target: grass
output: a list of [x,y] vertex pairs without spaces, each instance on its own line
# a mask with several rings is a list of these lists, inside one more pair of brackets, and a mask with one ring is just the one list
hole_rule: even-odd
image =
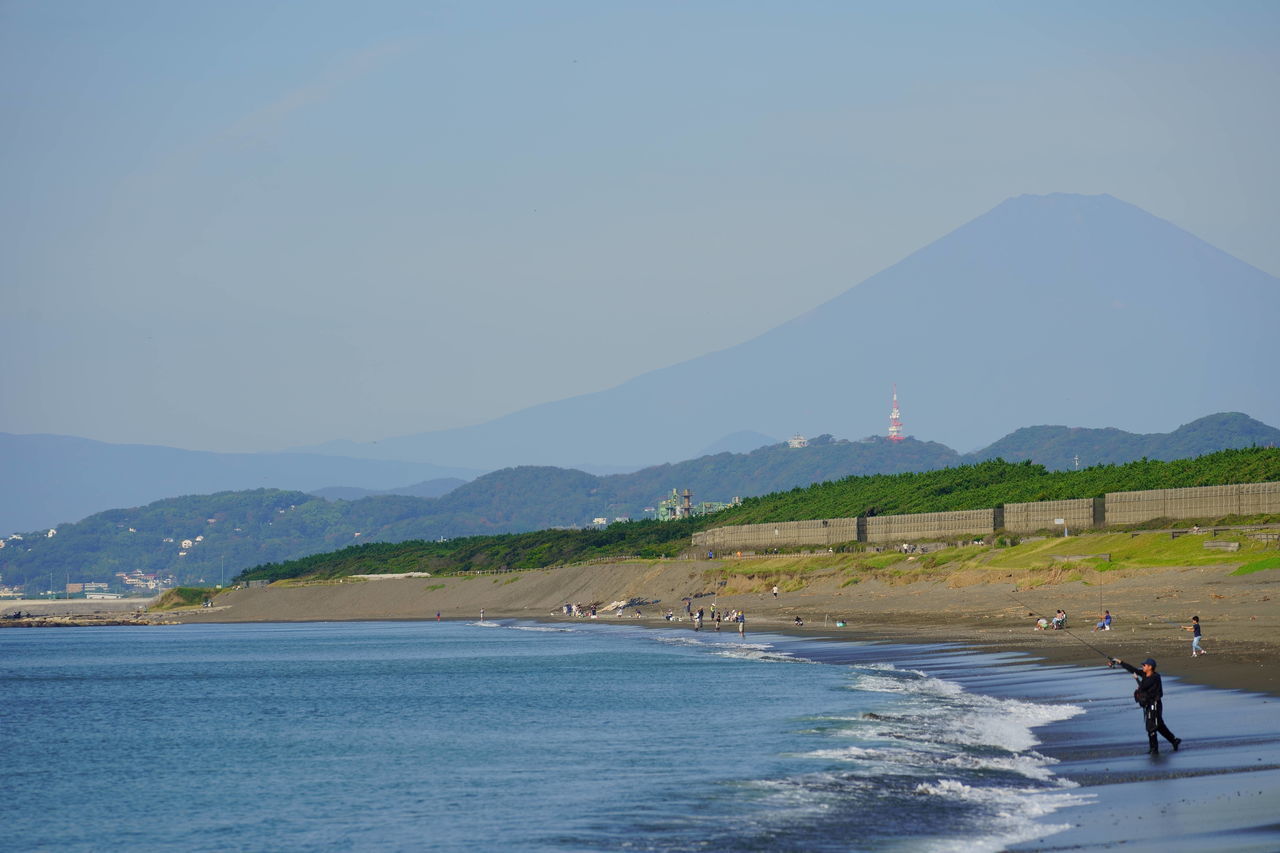
[[[1173,538],[1166,532],[1116,532],[1051,538],[1005,547],[967,545],[918,556],[914,561],[897,552],[873,554],[857,553],[809,556],[785,556],[764,560],[741,561],[707,573],[708,580],[729,579],[733,592],[765,591],[775,583],[787,591],[799,590],[819,573],[838,572],[845,587],[873,578],[894,584],[963,573],[970,582],[982,582],[979,578],[1006,574],[1024,588],[1077,581],[1086,584],[1097,582],[1097,573],[1148,568],[1243,565],[1233,573],[1239,575],[1280,568],[1280,555],[1265,551],[1265,544],[1248,538],[1243,532],[1226,532],[1215,537],[1186,535]],[[1205,540],[1239,542],[1240,551],[1230,552],[1204,548]],[[1107,554],[1109,558],[1085,556]]]
[[1273,569],[1280,569],[1280,555],[1278,555],[1254,561],[1241,566],[1232,573],[1232,575],[1246,575],[1261,571]]

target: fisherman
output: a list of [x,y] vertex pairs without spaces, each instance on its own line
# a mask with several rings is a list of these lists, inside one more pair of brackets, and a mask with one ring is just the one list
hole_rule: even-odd
[[1139,668],[1126,663],[1117,658],[1109,658],[1110,663],[1119,665],[1134,676],[1138,683],[1133,695],[1135,700],[1143,710],[1145,727],[1149,738],[1149,754],[1159,754],[1157,735],[1163,735],[1176,752],[1182,741],[1169,730],[1162,718],[1162,686],[1161,677],[1156,671],[1156,661],[1151,658],[1146,659]]

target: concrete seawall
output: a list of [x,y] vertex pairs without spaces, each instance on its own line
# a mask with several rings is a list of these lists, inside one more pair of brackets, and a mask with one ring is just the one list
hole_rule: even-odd
[[1093,498],[1006,504],[990,509],[769,523],[720,527],[694,534],[691,542],[695,548],[719,551],[806,546],[830,546],[852,542],[881,543],[994,534],[998,529],[1020,534],[1064,527],[1070,530],[1096,529],[1114,525],[1136,524],[1160,518],[1178,519],[1203,519],[1280,513],[1280,481],[1220,486],[1108,493],[1102,498]]

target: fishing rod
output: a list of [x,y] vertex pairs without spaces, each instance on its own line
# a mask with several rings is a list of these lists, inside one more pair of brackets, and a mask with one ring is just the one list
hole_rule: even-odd
[[[1107,659],[1109,665],[1114,666],[1115,658],[1087,641],[1071,632],[1068,628],[1063,627],[1058,629],[1064,631],[1071,637]],[[1010,598],[1033,614],[1043,619],[1047,619],[1044,614],[1040,613],[1017,598],[1010,593],[1006,593]]]

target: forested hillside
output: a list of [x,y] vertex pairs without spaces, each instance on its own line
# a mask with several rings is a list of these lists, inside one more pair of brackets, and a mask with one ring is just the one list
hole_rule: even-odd
[[645,521],[614,525],[603,531],[543,531],[517,535],[475,537],[443,543],[407,542],[397,545],[369,545],[301,560],[261,566],[242,574],[241,579],[279,579],[304,576],[335,577],[347,574],[416,571],[446,572],[532,568],[614,555],[650,557],[676,555],[687,548],[693,531],[734,524],[986,508],[1006,503],[1101,496],[1107,492],[1272,481],[1280,481],[1280,450],[1273,447],[1225,451],[1190,460],[1141,460],[1123,465],[1055,472],[1029,462],[1011,463],[995,460],[929,472],[855,477],[747,500],[742,505],[715,514],[677,522]]
[[1280,431],[1241,413],[1219,413],[1195,420],[1169,433],[1138,434],[1112,428],[1103,429],[1057,426],[1038,426],[1021,428],[989,446],[966,457],[966,462],[998,458],[1013,462],[1030,460],[1056,471],[1107,464],[1118,464],[1142,458],[1169,460],[1191,458],[1224,449],[1280,445]]
[[[0,548],[0,581],[17,587],[39,580],[43,589],[81,581],[113,581],[118,571],[171,575],[183,583],[217,582],[249,567],[332,551],[356,543],[447,539],[589,526],[593,517],[645,519],[647,510],[675,489],[692,491],[695,503],[745,498],[744,505],[718,514],[714,524],[894,513],[986,507],[1005,502],[1092,495],[1111,490],[1149,488],[1181,469],[1162,469],[1145,479],[1130,465],[1122,477],[1106,466],[1052,473],[1039,465],[995,462],[961,466],[965,459],[943,445],[909,439],[897,444],[878,437],[852,442],[821,435],[801,449],[778,443],[743,454],[723,453],[627,474],[601,477],[570,469],[525,466],[489,473],[436,498],[384,495],[330,502],[301,492],[267,489],[168,499],[137,508],[110,510],[58,528],[53,538],[44,531],[30,532]],[[1132,447],[1194,446],[1207,440],[1259,443],[1275,430],[1241,415],[1216,415],[1159,436],[1135,436],[1110,430],[1083,431]],[[1004,440],[1012,456],[1031,446],[1052,447],[1064,428],[1042,427],[1020,430]],[[1070,448],[1085,446],[1089,438],[1072,431]],[[654,548],[656,540],[647,533],[635,548]],[[1203,475],[1213,479],[1226,475],[1216,471]]]

